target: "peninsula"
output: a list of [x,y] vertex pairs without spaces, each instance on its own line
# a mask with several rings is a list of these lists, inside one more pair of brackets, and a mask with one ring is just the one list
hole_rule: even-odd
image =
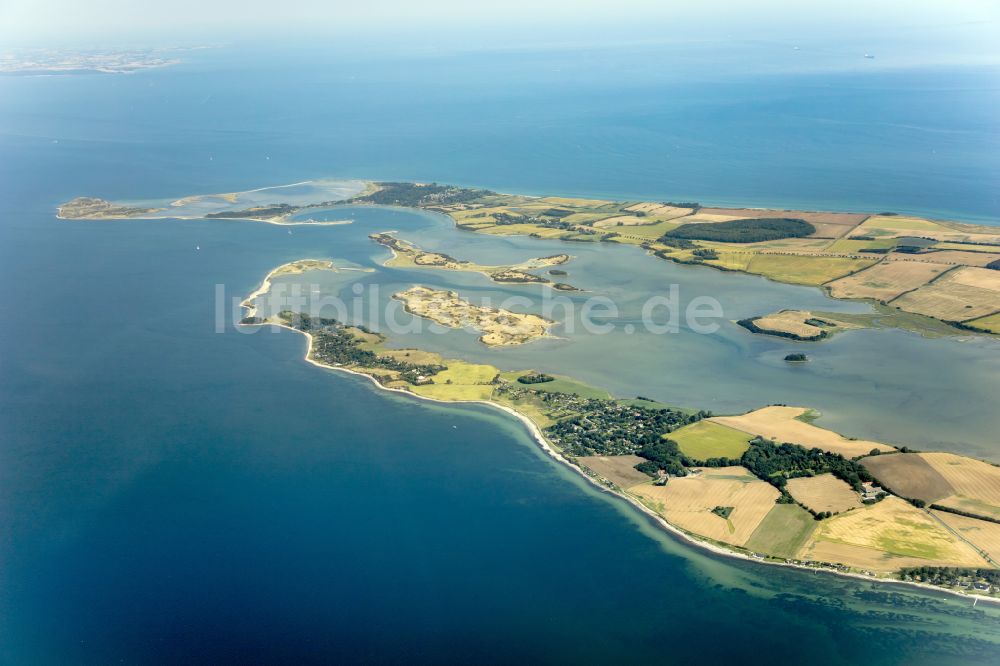
[[[308,336],[307,360],[317,365],[367,376],[384,388],[444,402],[483,402],[501,408],[522,420],[545,451],[602,488],[621,497],[653,517],[666,529],[715,552],[767,562],[868,578],[934,586],[955,592],[1000,597],[1000,467],[975,459],[944,452],[920,453],[881,442],[851,439],[811,424],[816,414],[805,407],[768,406],[740,415],[723,416],[659,403],[643,398],[623,399],[565,376],[554,376],[530,370],[508,371],[413,348],[391,348],[387,336],[360,326],[286,310],[267,318],[256,317],[255,298],[267,296],[267,281],[243,303],[249,313],[243,325],[277,325]],[[396,296],[415,303],[431,317],[455,327],[474,318],[463,300],[454,314],[438,311],[458,298],[454,293],[415,287]],[[286,263],[282,274],[315,265],[311,261]]]
[[[446,402],[484,401],[521,419],[547,453],[656,519],[667,530],[723,554],[880,580],[936,585],[955,592],[1000,597],[1000,466],[947,452],[921,452],[879,441],[851,439],[814,425],[815,413],[803,406],[767,405],[744,414],[724,415],[659,403],[642,397],[622,398],[569,377],[533,369],[509,370],[413,348],[396,349],[385,335],[362,325],[286,310],[271,315],[256,307],[275,279],[312,270],[337,270],[337,261],[305,258],[277,267],[245,301],[245,326],[276,325],[303,333],[309,340],[307,359],[317,365],[367,376],[383,388]],[[801,339],[821,339],[833,332],[900,318],[915,329],[1000,333],[1000,235],[996,229],[893,215],[709,208],[690,202],[630,202],[522,196],[434,184],[345,181],[318,181],[281,188],[133,204],[89,200],[60,207],[60,217],[88,219],[167,217],[182,209],[187,217],[253,219],[284,224],[304,213],[346,204],[405,206],[445,213],[464,231],[499,235],[517,234],[571,241],[633,244],[670,261],[762,275],[778,281],[822,287],[834,296],[872,301],[875,314],[855,315],[790,310],[748,319],[745,327]],[[416,285],[393,295],[414,315],[450,328],[475,328],[486,346],[513,346],[548,337],[554,320],[473,304],[453,291]],[[373,238],[393,250],[400,265],[483,272],[496,282],[496,272],[559,267],[570,258],[564,253],[514,266],[483,266],[420,248],[386,233]]]

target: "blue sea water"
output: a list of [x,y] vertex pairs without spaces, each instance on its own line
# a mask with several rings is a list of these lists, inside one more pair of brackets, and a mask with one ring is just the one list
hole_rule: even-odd
[[[433,406],[379,392],[365,381],[303,364],[304,339],[290,332],[250,335],[214,333],[215,284],[245,295],[278,263],[317,254],[363,261],[378,251],[337,245],[341,227],[297,231],[232,221],[71,223],[55,220],[54,206],[77,195],[137,199],[238,190],[328,176],[455,182],[513,191],[857,210],[889,210],[996,223],[1000,149],[995,69],[973,67],[762,74],[675,71],[676,54],[630,50],[567,54],[556,51],[381,59],[292,57],[236,48],[198,53],[178,67],[134,75],[0,79],[0,274],[6,297],[0,361],[0,660],[9,663],[292,661],[647,661],[652,658],[761,663],[995,663],[1000,645],[1000,611],[943,596],[715,558],[661,534],[630,508],[590,487],[540,453],[518,423],[486,408]],[[926,346],[901,344],[898,363],[920,364]]]

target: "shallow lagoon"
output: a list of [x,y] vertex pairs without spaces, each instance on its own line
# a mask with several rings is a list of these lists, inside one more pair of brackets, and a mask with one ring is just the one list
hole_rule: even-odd
[[[897,329],[848,331],[822,343],[802,343],[750,334],[733,321],[785,308],[851,312],[871,312],[865,303],[831,299],[817,288],[780,284],[763,278],[702,267],[680,266],[648,255],[640,248],[610,244],[549,241],[524,237],[498,237],[459,231],[445,216],[397,209],[347,207],[332,210],[355,223],[330,229],[323,252],[376,268],[378,273],[326,275],[314,272],[277,281],[308,285],[316,299],[337,294],[351,304],[348,315],[355,315],[355,291],[342,290],[346,280],[357,291],[364,323],[385,329],[383,316],[392,294],[416,283],[450,289],[477,303],[487,299],[497,305],[514,296],[532,300],[520,309],[544,314],[543,296],[554,292],[539,285],[500,285],[479,274],[433,269],[400,269],[381,266],[390,253],[366,238],[369,233],[396,230],[400,237],[422,247],[486,265],[514,263],[533,257],[567,252],[575,257],[563,267],[570,275],[560,278],[586,291],[556,294],[577,304],[569,331],[564,322],[553,330],[559,338],[509,348],[486,348],[472,331],[443,331],[437,327],[393,337],[392,345],[427,348],[467,360],[492,363],[504,369],[529,368],[570,375],[625,397],[641,395],[674,404],[731,414],[773,403],[800,404],[821,410],[820,424],[851,436],[881,440],[918,449],[941,448],[1000,461],[995,434],[1000,428],[994,397],[1000,389],[1000,342],[980,337],[929,339]],[[649,295],[668,295],[670,285],[677,285],[682,309],[693,298],[708,296],[721,303],[723,317],[702,320],[719,325],[716,333],[702,334],[683,324],[676,333],[654,333],[641,326],[642,306]],[[591,332],[579,322],[580,305],[596,295],[613,301],[619,315],[598,320],[615,326],[608,332]],[[787,365],[783,356],[793,351],[806,351],[812,360],[807,364]],[[393,319],[403,325],[412,318],[396,309]],[[567,310],[554,306],[551,312],[560,317]],[[373,311],[368,300],[376,298],[380,305]],[[658,324],[666,318],[662,309],[657,312]]]

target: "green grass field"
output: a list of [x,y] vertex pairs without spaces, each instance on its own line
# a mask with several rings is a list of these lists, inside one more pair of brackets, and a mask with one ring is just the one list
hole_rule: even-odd
[[531,373],[522,371],[501,372],[502,379],[515,383],[518,387],[531,389],[543,392],[570,393],[590,398],[607,399],[612,397],[610,393],[605,390],[590,386],[563,376],[556,376],[554,381],[535,384],[521,384],[516,382],[516,378]]
[[607,212],[600,212],[596,213],[590,212],[582,212],[580,213],[574,213],[563,218],[564,221],[570,224],[588,225],[615,215]]
[[717,251],[718,259],[705,261],[705,263],[711,265],[731,270],[746,271],[754,254],[744,251]]
[[863,249],[890,249],[896,246],[896,238],[883,238],[872,240],[862,240],[840,239],[835,241],[825,248],[824,252],[850,254],[859,252]]
[[980,330],[996,334],[1000,334],[1000,314],[995,314],[977,319],[966,323],[965,325]]
[[739,458],[749,447],[751,436],[746,433],[722,425],[707,421],[700,421],[670,433],[668,437],[676,442],[683,453],[697,460],[705,460],[718,457]]
[[442,400],[486,400],[490,398],[494,388],[492,381],[498,372],[497,368],[490,365],[474,364],[456,360],[447,360],[448,369],[435,375],[433,384],[412,387],[412,391],[417,394]]
[[616,402],[626,405],[642,407],[649,409],[672,409],[691,414],[698,410],[693,409],[646,399],[633,398],[627,399],[620,399]]
[[798,255],[759,254],[751,259],[747,271],[787,283],[817,286],[875,264],[877,260]]
[[783,558],[793,559],[815,530],[817,523],[809,513],[796,504],[776,504],[752,534],[745,547],[753,551]]
[[618,233],[624,236],[636,237],[645,240],[654,240],[659,238],[668,232],[676,228],[681,225],[674,222],[666,221],[661,221],[653,224],[636,225],[619,227],[613,226],[601,229],[602,231]]

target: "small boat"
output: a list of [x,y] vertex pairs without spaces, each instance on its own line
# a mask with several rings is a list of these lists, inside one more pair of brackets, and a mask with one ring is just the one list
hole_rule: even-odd
[[866,53],[864,54],[864,58],[869,59],[873,59],[876,57],[872,54]]

